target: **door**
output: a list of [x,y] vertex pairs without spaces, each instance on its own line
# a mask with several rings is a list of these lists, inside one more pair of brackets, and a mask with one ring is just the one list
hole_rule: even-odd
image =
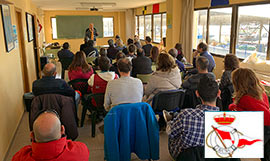
[[40,50],[38,38],[39,34],[38,36],[37,26],[38,27],[37,21],[37,17],[38,16],[34,15],[33,24],[32,22],[33,26],[34,38],[33,42],[35,62],[36,72],[37,79],[40,79],[41,75],[41,71],[40,58]]
[[25,44],[23,32],[22,21],[22,14],[21,10],[16,8],[16,15],[17,25],[18,35],[18,39],[20,54],[20,60],[22,72],[23,79],[24,91],[25,93],[30,92],[29,83],[27,67],[27,63],[25,48]]

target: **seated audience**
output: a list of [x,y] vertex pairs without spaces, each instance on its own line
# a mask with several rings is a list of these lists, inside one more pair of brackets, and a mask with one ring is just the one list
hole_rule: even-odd
[[153,46],[150,52],[150,58],[154,64],[155,63],[156,63],[158,55],[159,55],[159,48],[155,46]]
[[148,35],[147,37],[146,35],[145,42],[147,44],[142,47],[145,53],[145,56],[149,57],[150,56],[150,52],[152,48],[151,39]]
[[183,82],[182,87],[182,88],[186,89],[195,90],[197,89],[197,86],[201,78],[205,75],[208,75],[206,76],[210,77],[215,80],[215,76],[212,72],[208,72],[208,68],[209,62],[207,58],[202,56],[198,56],[200,57],[197,57],[196,61],[198,73],[194,75],[193,75]]
[[125,58],[126,58],[125,54],[121,52],[118,52],[116,56],[116,62],[113,64],[112,65],[110,68],[110,71],[114,71],[118,76],[120,76],[119,69],[118,71],[117,63],[120,59]]
[[83,49],[87,47],[87,42],[90,40],[89,37],[86,36],[84,39],[84,44],[81,44],[80,47],[80,51],[84,50]]
[[136,34],[134,37],[134,45],[135,45],[137,49],[142,48],[139,38]]
[[127,56],[128,52],[128,46],[134,43],[133,39],[130,39],[130,37],[127,41],[127,47],[122,50],[122,52],[126,54]]
[[207,44],[206,44],[202,42],[198,44],[197,49],[194,53],[193,61],[193,65],[195,69],[196,67],[196,57],[199,56],[203,56],[207,58],[209,62],[208,68],[208,72],[212,72],[215,67],[216,66],[215,61],[212,55],[207,51],[208,49],[208,48]]
[[221,91],[221,97],[223,110],[228,110],[228,106],[233,102],[232,99],[233,94],[234,90],[233,91],[233,86],[231,78],[231,74],[235,69],[239,68],[239,61],[237,57],[235,55],[231,54],[227,54],[224,59],[224,66],[225,70],[222,75],[219,86],[219,88]]
[[116,44],[115,48],[119,51],[121,51],[125,48],[126,48],[124,45],[122,40],[120,39],[116,39]]
[[[119,40],[120,40],[120,36],[118,35],[116,35],[115,38],[115,42]],[[113,45],[118,46],[116,44]]]
[[[107,50],[104,48],[100,48],[99,54],[99,58],[102,57],[107,57],[108,58],[107,54]],[[94,62],[95,66],[98,66],[98,60],[100,59],[97,58],[97,60],[96,58]],[[110,63],[112,63],[112,61],[109,57]]]
[[146,101],[149,103],[152,102],[152,99],[154,95],[161,91],[164,91],[178,89],[181,87],[181,83],[182,83],[180,71],[175,63],[175,62],[174,58],[170,55],[166,53],[161,53],[158,55],[157,66],[157,71],[153,73],[149,80],[148,84],[146,85],[145,92]]
[[28,145],[24,147],[13,156],[12,161],[19,161],[24,160],[22,161],[45,160],[53,160],[62,161],[66,160],[81,161],[88,161],[89,157],[89,151],[86,145],[80,142],[68,140],[65,135],[65,127],[61,123],[58,114],[52,111],[45,111],[38,116],[35,120],[33,126],[33,130],[31,133],[32,145]]
[[131,103],[137,103],[142,101],[143,93],[143,85],[140,79],[134,78],[130,76],[130,71],[131,73],[132,67],[131,63],[128,58],[123,58],[119,60],[118,59],[117,66],[121,77],[119,79],[113,80],[108,82],[106,89],[104,101],[104,106],[106,111],[108,111],[115,106],[120,104]]
[[69,49],[69,43],[67,42],[66,41],[63,45],[63,49],[60,50],[60,52],[59,50],[57,54],[60,61],[62,60],[60,59],[70,58],[72,60],[74,56],[74,55]]
[[169,152],[175,160],[183,150],[193,147],[204,146],[204,142],[205,138],[204,133],[204,111],[219,111],[219,107],[216,107],[216,100],[218,96],[219,98],[220,93],[217,82],[212,78],[205,75],[200,79],[198,84],[198,88],[196,92],[197,97],[199,97],[202,103],[202,104],[196,106],[196,108],[187,108],[180,111],[180,113],[174,113],[171,115],[165,111],[163,112],[165,120],[167,121],[168,143]]
[[92,87],[92,93],[105,93],[107,83],[110,81],[118,78],[118,75],[113,72],[114,71],[109,71],[110,66],[111,66],[109,58],[103,56],[99,58],[98,57],[99,67],[101,71],[102,72],[95,74],[93,74],[88,81],[89,86]]
[[177,58],[176,56],[177,60],[178,60],[184,63],[188,62],[187,61],[184,56],[182,48],[182,44],[178,43],[175,45],[175,49],[177,50]]
[[81,51],[83,51],[85,53],[86,57],[98,57],[98,50],[95,48],[94,48],[93,44],[94,46],[94,41],[92,40],[88,40],[90,41],[87,41],[85,46],[83,47]]
[[44,94],[59,94],[67,96],[75,96],[75,91],[67,84],[65,80],[61,79],[56,79],[55,77],[57,73],[56,72],[56,67],[53,63],[49,63],[45,65],[42,72],[43,72],[43,76],[42,79],[35,80],[33,83],[32,87],[32,91],[35,96],[41,95]]
[[177,50],[174,48],[170,49],[168,52],[175,60],[175,62],[180,70],[180,72],[185,71],[185,67],[183,63],[181,61],[177,60],[176,55],[177,57]]
[[144,55],[144,51],[142,49],[138,49],[137,52],[137,58],[132,59],[132,77],[137,77],[137,74],[148,74],[152,73],[152,67],[151,69],[152,63],[151,59],[147,57]]
[[82,51],[78,51],[80,52],[77,52],[69,68],[68,74],[69,80],[80,79],[89,79],[90,77],[94,72],[91,66],[87,63],[85,55]]
[[257,77],[254,71],[250,69],[246,68],[238,68],[232,72],[232,81],[234,89],[234,99],[233,103],[229,107],[230,110],[235,111],[263,111],[264,113],[264,125],[266,126],[270,126],[270,114],[268,97],[267,96],[264,88]]
[[130,61],[134,58],[136,58],[136,54],[135,56],[136,50],[136,46],[132,44],[130,46],[129,44],[128,50],[128,54],[126,55],[127,57]]
[[107,54],[108,58],[113,59],[117,58],[116,57],[117,52],[118,54],[118,50],[114,47],[114,43],[112,39],[109,39],[108,42],[109,48],[107,50]]

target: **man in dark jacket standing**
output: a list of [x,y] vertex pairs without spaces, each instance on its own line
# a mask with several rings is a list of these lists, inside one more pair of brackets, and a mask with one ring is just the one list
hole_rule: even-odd
[[137,58],[132,59],[132,68],[133,66],[132,71],[132,77],[136,77],[137,74],[148,74],[152,73],[152,67],[151,69],[152,63],[151,59],[145,56],[143,51],[142,49],[138,49],[137,52]]

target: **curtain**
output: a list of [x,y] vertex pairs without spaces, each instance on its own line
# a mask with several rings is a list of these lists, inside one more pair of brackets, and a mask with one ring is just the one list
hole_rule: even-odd
[[183,52],[188,62],[192,63],[192,58],[193,54],[192,49],[192,45],[193,39],[192,41],[193,35],[193,20],[194,4],[194,0],[182,0],[182,17],[180,35],[180,41],[182,44]]
[[135,10],[133,9],[127,9],[125,13],[126,27],[126,40],[128,40],[128,38],[133,38],[135,34]]

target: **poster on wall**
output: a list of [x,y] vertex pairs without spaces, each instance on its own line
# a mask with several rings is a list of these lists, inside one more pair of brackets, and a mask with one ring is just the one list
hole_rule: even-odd
[[26,13],[26,18],[27,28],[28,38],[28,42],[31,42],[32,41],[34,37],[33,30],[33,15],[32,15],[28,13]]
[[15,46],[13,36],[13,32],[11,20],[10,9],[8,5],[3,5],[2,3],[1,8],[1,12],[3,24],[4,35],[5,41],[6,51],[9,52],[13,49],[14,49]]

